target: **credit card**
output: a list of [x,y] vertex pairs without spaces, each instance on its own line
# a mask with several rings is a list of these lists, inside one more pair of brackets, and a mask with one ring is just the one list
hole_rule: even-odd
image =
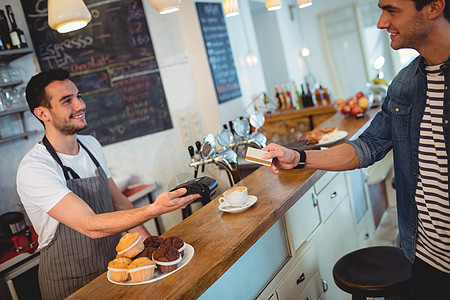
[[262,159],[261,156],[265,153],[267,153],[267,151],[265,151],[258,149],[250,147],[248,147],[247,150],[246,157],[245,155],[245,160],[251,162],[264,165],[266,166],[270,166],[272,163],[272,159]]

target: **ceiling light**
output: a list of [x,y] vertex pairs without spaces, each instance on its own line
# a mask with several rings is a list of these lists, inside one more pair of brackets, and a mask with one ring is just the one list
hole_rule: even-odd
[[91,19],[91,15],[88,9],[82,0],[68,0],[64,1],[58,0],[48,0],[48,22],[50,27],[56,30],[60,33],[66,33],[72,31],[77,30],[84,27],[88,24]]
[[312,5],[312,0],[297,0],[297,1],[299,8],[304,8]]
[[153,7],[161,14],[166,14],[178,11],[181,0],[149,0]]
[[282,1],[280,0],[265,0],[265,4],[268,11],[271,11],[280,9],[282,5]]
[[229,17],[239,15],[239,11],[238,2],[237,0],[223,0],[223,8],[225,16],[225,17]]

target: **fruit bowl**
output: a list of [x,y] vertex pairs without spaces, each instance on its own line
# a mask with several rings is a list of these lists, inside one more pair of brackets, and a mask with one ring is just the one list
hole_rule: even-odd
[[359,92],[346,100],[341,98],[336,101],[336,109],[342,114],[347,117],[355,117],[359,118],[364,116],[367,109],[371,107],[371,102],[367,96],[363,92]]

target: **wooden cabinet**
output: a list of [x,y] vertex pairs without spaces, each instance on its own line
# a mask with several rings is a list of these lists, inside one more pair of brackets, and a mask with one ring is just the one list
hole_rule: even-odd
[[302,259],[297,263],[291,271],[281,282],[276,291],[277,291],[278,299],[283,300],[306,299],[308,294],[309,299],[316,299],[323,293],[322,282],[319,271],[316,254],[313,248],[309,248],[302,256]]
[[[333,177],[331,181],[327,182],[327,178],[321,178],[315,186],[318,199],[318,203],[320,212],[321,220],[326,221],[331,214],[338,205],[344,198],[347,194],[347,190],[346,181],[344,173],[339,173]],[[321,189],[320,189],[324,182],[328,184]]]
[[335,262],[344,255],[358,248],[357,241],[357,234],[353,222],[349,198],[347,195],[329,217],[329,218],[320,225],[312,237],[311,242],[316,251],[320,274],[327,284],[329,289],[325,292],[325,299],[336,300],[345,299],[349,299],[352,297],[341,290],[335,285],[332,273]]
[[336,113],[336,108],[332,105],[322,105],[324,106],[311,107],[298,110],[286,110],[273,112],[265,115],[265,124],[258,130],[266,136],[269,141],[275,141],[285,143],[295,141],[297,136],[306,131],[312,130],[318,126]]
[[307,191],[305,195],[298,200],[285,215],[287,226],[288,235],[296,253],[302,245],[319,225],[320,223],[320,217],[319,215],[317,198],[313,187]]

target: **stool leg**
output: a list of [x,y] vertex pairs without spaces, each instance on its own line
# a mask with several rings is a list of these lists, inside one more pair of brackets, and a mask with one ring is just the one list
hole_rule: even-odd
[[358,295],[354,295],[353,293],[352,298],[352,300],[366,300],[366,297],[364,296]]

